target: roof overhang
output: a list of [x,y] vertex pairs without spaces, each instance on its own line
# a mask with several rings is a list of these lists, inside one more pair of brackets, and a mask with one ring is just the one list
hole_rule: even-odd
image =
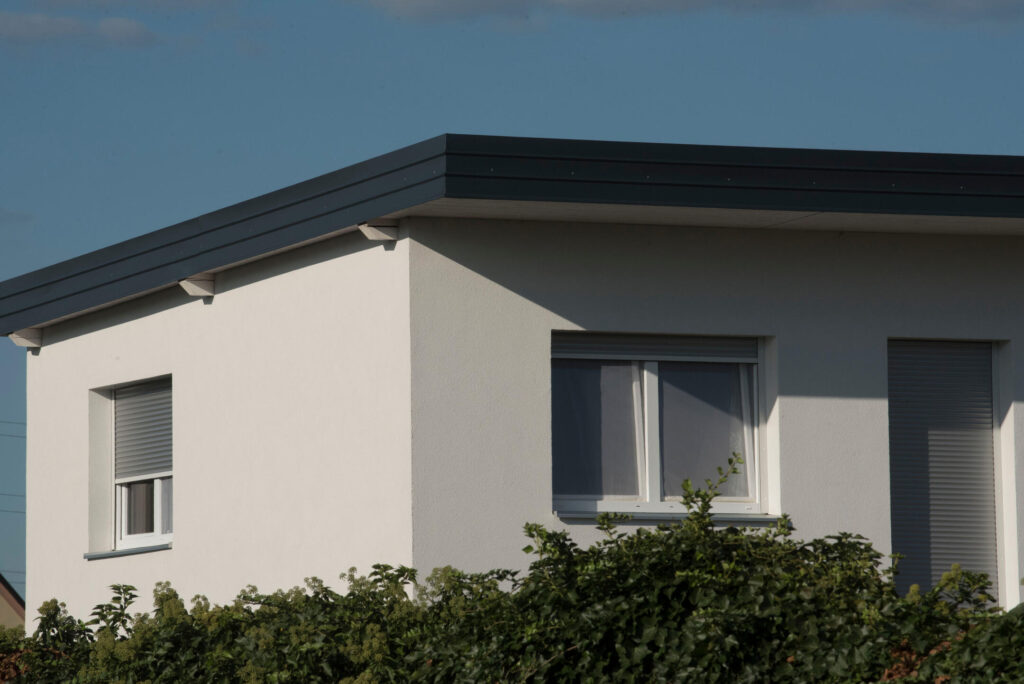
[[428,216],[818,230],[1024,235],[1024,157],[727,147],[445,135],[0,283],[0,334],[37,328],[174,285],[180,281],[331,237],[379,217]]
[[441,198],[390,214],[386,218],[417,216],[455,218],[626,224],[639,225],[668,225],[719,228],[773,228],[797,230],[809,230],[988,235],[1024,235],[1024,218],[867,213],[816,211],[793,211],[609,204]]

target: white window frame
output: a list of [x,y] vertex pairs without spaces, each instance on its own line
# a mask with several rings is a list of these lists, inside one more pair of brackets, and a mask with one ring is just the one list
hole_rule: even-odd
[[[763,433],[765,428],[764,401],[764,340],[757,338],[757,359],[716,356],[700,356],[662,352],[655,354],[594,351],[552,352],[551,359],[581,359],[605,361],[630,361],[634,368],[633,389],[639,495],[553,495],[553,508],[556,513],[583,514],[611,513],[684,515],[687,511],[679,496],[661,498],[662,486],[659,411],[658,362],[685,362],[752,365],[750,396],[753,405],[749,433],[748,452],[753,456],[741,466],[748,479],[749,497],[715,497],[712,506],[712,513],[748,515],[765,513]],[[694,487],[703,488],[706,483],[693,481]]]
[[[172,543],[173,537],[173,527],[171,532],[163,533],[163,499],[165,482],[173,480],[173,469],[164,471],[120,478],[115,477],[116,461],[116,390],[157,381],[160,377],[147,380],[116,386],[109,390],[109,465],[109,475],[112,486],[111,501],[113,505],[112,518],[114,522],[114,550],[133,549]],[[124,495],[127,485],[148,480],[154,480],[154,517],[153,532],[149,533],[127,534],[127,499]]]
[[[165,533],[161,532],[163,528],[163,500],[165,483],[172,479],[172,471],[166,471],[137,477],[114,479],[114,492],[116,531],[116,543],[115,548],[120,549],[138,548],[170,543],[173,537],[173,531]],[[147,533],[128,534],[127,530],[128,512],[127,498],[124,494],[127,489],[126,485],[138,482],[144,482],[152,479],[154,483],[153,511],[153,532]]]

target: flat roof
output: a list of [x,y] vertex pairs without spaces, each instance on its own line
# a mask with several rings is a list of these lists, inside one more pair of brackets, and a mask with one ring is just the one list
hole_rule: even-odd
[[529,219],[613,220],[700,225],[762,225],[839,229],[848,224],[858,229],[940,232],[1024,234],[1024,157],[741,147],[595,141],[446,134],[0,283],[0,335],[39,326],[173,285],[178,281],[313,241],[378,217],[413,215],[510,216]]

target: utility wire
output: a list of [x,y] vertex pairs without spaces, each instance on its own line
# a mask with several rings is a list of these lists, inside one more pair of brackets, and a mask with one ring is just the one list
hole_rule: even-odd
[[25,494],[8,493],[4,493],[0,492],[0,496],[15,497],[21,498],[25,498]]
[[0,433],[0,436],[7,437],[23,439],[27,438],[26,437],[25,435],[20,435],[5,433]]
[[4,424],[21,425],[26,425],[26,423],[24,422],[18,421],[14,421],[0,420],[0,423]]
[[27,511],[11,509],[6,509],[0,508],[0,513],[4,513],[25,514],[26,512]]

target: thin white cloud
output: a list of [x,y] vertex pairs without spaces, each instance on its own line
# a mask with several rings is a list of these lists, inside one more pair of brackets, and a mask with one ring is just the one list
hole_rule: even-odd
[[30,225],[34,222],[34,217],[27,213],[9,210],[0,207],[0,228],[11,228],[24,227]]
[[155,42],[156,36],[141,22],[134,19],[119,17],[110,17],[94,21],[88,21],[75,17],[54,15],[39,13],[21,13],[0,11],[0,44],[7,43],[29,44],[71,40],[86,40],[114,46],[140,46]]
[[741,12],[782,10],[811,12],[834,11],[853,12],[868,11],[915,15],[922,18],[942,20],[993,20],[1024,19],[1024,3],[1020,0],[346,0],[371,5],[403,18],[445,18],[487,16],[521,17],[540,11],[560,11],[578,15],[607,16],[637,15],[676,12],[690,12],[713,9]]
[[45,8],[73,8],[77,10],[91,10],[122,7],[130,7],[136,10],[183,11],[191,12],[199,9],[227,7],[237,4],[237,0],[35,0],[35,4]]
[[55,17],[42,14],[24,14],[0,11],[0,40],[7,40],[17,42],[36,42],[83,35],[85,27],[81,21],[68,17]]
[[133,19],[118,17],[111,17],[100,20],[96,26],[96,34],[108,42],[123,45],[143,45],[155,41],[155,35],[141,22]]

